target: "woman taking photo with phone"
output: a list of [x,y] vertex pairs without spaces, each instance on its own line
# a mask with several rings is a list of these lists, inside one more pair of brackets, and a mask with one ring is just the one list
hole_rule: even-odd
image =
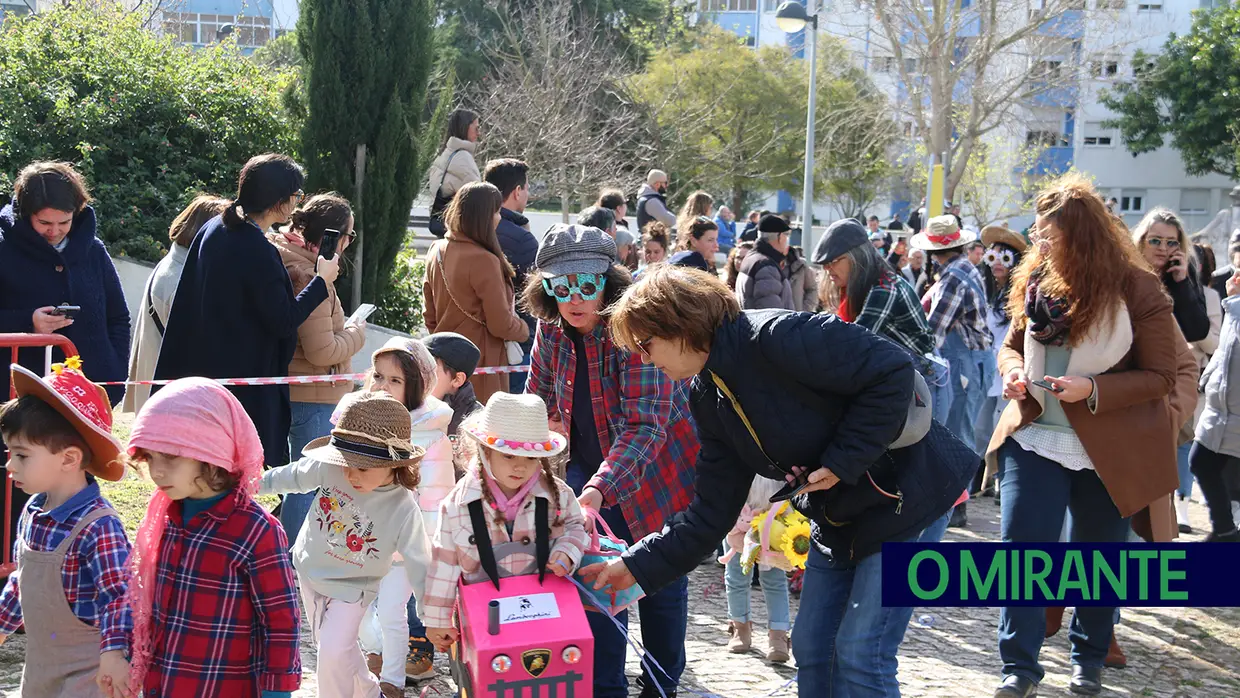
[[[1181,353],[1189,355],[1161,283],[1087,179],[1068,174],[1038,195],[1030,248],[1013,274],[1009,301],[1010,329],[998,356],[1004,398],[1011,401],[1002,414],[988,449],[1002,459],[1001,498],[1003,542],[1046,543],[1058,541],[1068,511],[1072,512],[1069,542],[1122,543],[1131,527],[1146,540],[1166,541],[1176,536],[1173,519],[1152,514],[1151,505],[1164,500],[1177,486],[1175,443],[1178,422],[1168,398],[1177,382]],[[995,698],[1024,698],[1035,694],[1045,672],[1038,661],[1047,622],[1044,607],[1006,607],[1001,610],[999,632],[1002,679]],[[1094,696],[1102,690],[1102,667],[1111,643],[1115,608],[1076,608],[1072,626],[1072,692]]]

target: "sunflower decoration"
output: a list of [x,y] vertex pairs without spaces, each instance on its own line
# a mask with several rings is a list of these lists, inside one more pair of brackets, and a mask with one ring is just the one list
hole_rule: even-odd
[[791,524],[787,529],[781,543],[782,552],[792,566],[798,569],[804,569],[810,548],[811,542],[811,529],[808,521],[801,516],[801,520]]
[[803,523],[808,528],[808,519],[784,502],[770,510],[755,514],[746,537],[740,561],[743,573],[749,574],[754,564],[789,570],[793,568],[794,564],[783,551],[783,547],[793,527]]

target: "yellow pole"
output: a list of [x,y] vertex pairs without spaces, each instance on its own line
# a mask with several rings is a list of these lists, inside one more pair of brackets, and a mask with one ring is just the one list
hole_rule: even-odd
[[942,164],[936,164],[932,167],[931,176],[930,194],[926,205],[927,213],[927,218],[943,215],[944,191],[944,169]]

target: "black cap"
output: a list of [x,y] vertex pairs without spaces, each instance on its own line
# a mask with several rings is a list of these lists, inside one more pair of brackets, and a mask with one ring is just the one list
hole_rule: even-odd
[[866,244],[871,244],[870,235],[866,229],[854,219],[843,219],[831,224],[817,243],[812,261],[816,265],[826,264],[832,262],[854,248]]
[[786,220],[779,216],[772,214],[767,214],[760,219],[757,228],[760,233],[781,233],[790,232],[791,228]]
[[481,358],[480,350],[472,341],[462,335],[451,332],[441,332],[432,334],[424,338],[423,342],[433,356],[441,361],[449,368],[457,372],[463,373],[468,377],[472,376]]

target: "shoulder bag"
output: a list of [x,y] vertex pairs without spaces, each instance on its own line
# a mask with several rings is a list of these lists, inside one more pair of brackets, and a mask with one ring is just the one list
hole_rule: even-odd
[[443,221],[443,213],[453,197],[441,195],[441,190],[449,170],[451,161],[457,153],[461,152],[461,148],[451,152],[445,164],[440,183],[436,187],[433,193],[434,199],[429,214],[428,230],[438,238],[443,238],[446,233],[446,227]]

